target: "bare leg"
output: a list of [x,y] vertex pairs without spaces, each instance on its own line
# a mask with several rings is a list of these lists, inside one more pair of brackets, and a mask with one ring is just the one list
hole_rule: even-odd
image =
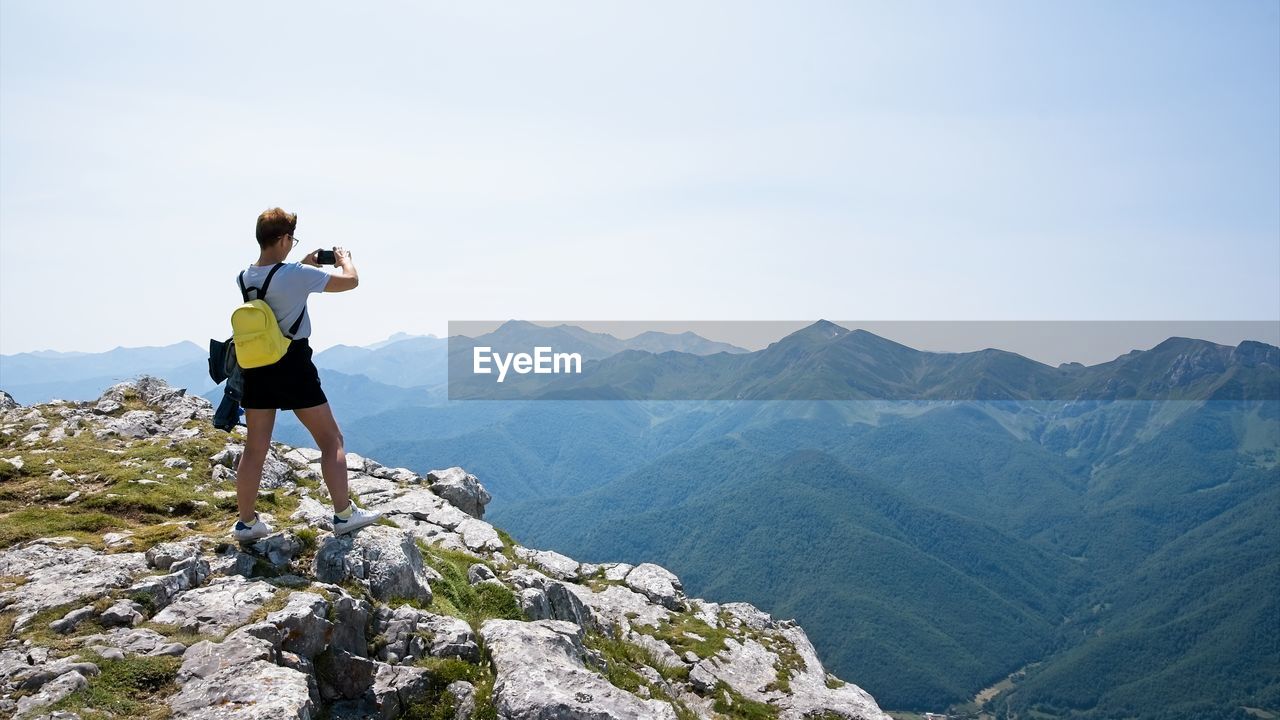
[[247,429],[247,436],[244,450],[241,455],[237,471],[237,500],[239,515],[242,522],[248,523],[254,519],[257,494],[259,489],[264,462],[270,446],[276,411],[272,409],[246,409],[245,414]]
[[343,437],[327,402],[314,407],[294,410],[300,422],[308,429],[321,452],[321,463],[322,473],[330,494],[335,512],[343,512],[349,503],[346,457]]

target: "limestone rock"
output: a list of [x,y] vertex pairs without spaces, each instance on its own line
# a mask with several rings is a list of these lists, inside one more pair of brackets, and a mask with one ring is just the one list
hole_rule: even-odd
[[666,608],[650,602],[643,595],[623,586],[609,585],[599,592],[595,592],[584,586],[568,583],[565,588],[576,595],[581,602],[589,608],[594,624],[604,631],[611,633],[616,630],[624,634],[636,626],[649,626],[656,627],[669,618],[671,614]]
[[116,589],[128,587],[134,577],[146,571],[146,563],[141,553],[100,554],[87,547],[61,547],[51,543],[53,539],[44,539],[0,551],[0,576],[22,576],[28,581],[15,588],[0,593],[0,609],[16,613],[14,630],[22,630],[39,611],[73,602],[97,599]]
[[187,649],[183,656],[183,661],[177,675],[176,681],[183,685],[193,680],[206,679],[228,668],[233,668],[260,660],[274,663],[277,652],[270,641],[244,634],[240,634],[218,643],[207,641],[198,642]]
[[304,497],[299,500],[298,508],[290,515],[290,519],[320,530],[332,531],[332,508],[310,497]]
[[221,634],[246,623],[255,611],[273,597],[276,588],[262,581],[249,581],[239,576],[231,576],[212,581],[206,586],[186,591],[152,619],[156,623],[177,625],[181,630],[211,634]]
[[316,677],[319,693],[323,700],[328,701],[343,699],[359,699],[372,689],[378,664],[374,661],[346,651],[328,651],[316,659]]
[[684,605],[684,595],[681,583],[673,573],[655,564],[649,563],[642,563],[628,572],[624,579],[625,584],[631,589],[644,595],[652,601],[672,610],[681,610]]
[[166,637],[153,630],[145,628],[115,628],[105,633],[87,636],[79,638],[79,642],[88,649],[103,648],[116,648],[127,654],[156,656],[182,654],[186,648],[179,643],[173,643]]
[[404,605],[394,609],[383,608],[378,611],[375,632],[385,637],[386,643],[378,651],[378,658],[393,664],[428,657],[454,657],[473,662],[479,661],[480,655],[474,632],[466,622],[458,618],[436,614]]
[[95,611],[93,606],[86,606],[68,612],[61,618],[50,623],[48,627],[56,632],[66,634],[71,632],[82,622],[94,616]]
[[239,720],[311,720],[318,711],[310,695],[307,676],[299,671],[277,665],[265,660],[255,660],[247,664],[225,668],[205,678],[189,681],[168,702],[174,718],[182,720],[225,720],[230,717]]
[[304,592],[296,592],[291,594],[284,609],[267,614],[266,622],[276,625],[283,633],[282,646],[285,651],[292,652],[304,658],[310,659],[324,649],[327,645],[333,626],[326,618],[330,603],[318,594]]
[[601,676],[586,666],[583,659],[587,654],[581,643],[581,627],[565,622],[550,620],[527,622],[507,620],[489,620],[482,625],[481,633],[497,673],[492,696],[500,718],[554,718],[566,720],[597,720],[601,718],[675,720],[676,714],[670,704],[656,700],[645,700],[612,685]]
[[489,567],[480,563],[472,564],[468,569],[468,579],[469,583],[474,584],[487,580],[495,579],[495,575]]
[[39,708],[58,702],[72,693],[87,686],[88,681],[80,672],[70,671],[43,685],[37,693],[19,698],[17,704],[17,717],[28,715]]
[[199,552],[198,544],[191,542],[167,542],[158,544],[147,550],[145,556],[148,565],[159,570],[168,571],[174,563],[198,556]]
[[104,611],[99,617],[99,621],[104,627],[127,626],[133,626],[140,622],[144,619],[140,606],[130,600],[120,600]]
[[294,557],[302,551],[302,542],[293,532],[284,531],[271,534],[253,543],[253,548],[255,552],[266,557],[275,567],[286,567],[290,565]]
[[453,467],[441,470],[433,470],[426,475],[430,490],[474,518],[482,520],[485,506],[491,501],[491,496],[475,476],[468,473],[460,467]]
[[453,720],[470,720],[475,711],[475,687],[468,681],[458,680],[449,684],[446,688],[446,692],[453,696],[454,702],[454,711]]
[[793,672],[790,678],[791,694],[778,703],[782,709],[779,720],[800,720],[815,716],[848,718],[852,720],[889,720],[889,716],[882,711],[869,693],[852,683],[846,683],[837,688],[828,687],[826,680],[827,674],[804,630],[798,625],[789,621],[780,624],[779,633],[793,646],[803,663],[803,669]]
[[372,524],[352,534],[326,537],[317,552],[313,564],[313,573],[320,581],[340,584],[346,581],[354,581],[366,587],[373,596],[384,601],[394,598],[416,599],[425,604],[430,603],[432,596],[428,581],[428,575],[420,552],[410,535],[402,530]]
[[519,547],[514,550],[517,556],[529,562],[542,572],[551,577],[562,580],[578,580],[580,564],[575,560],[557,552],[544,550],[535,550]]
[[378,663],[372,690],[373,706],[378,714],[374,716],[387,720],[397,717],[412,704],[424,699],[429,694],[432,678],[430,673],[422,668]]

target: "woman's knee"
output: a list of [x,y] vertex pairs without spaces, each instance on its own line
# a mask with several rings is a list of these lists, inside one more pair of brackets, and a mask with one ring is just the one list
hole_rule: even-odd
[[336,431],[316,440],[322,453],[328,455],[334,455],[344,450],[344,437],[340,431]]

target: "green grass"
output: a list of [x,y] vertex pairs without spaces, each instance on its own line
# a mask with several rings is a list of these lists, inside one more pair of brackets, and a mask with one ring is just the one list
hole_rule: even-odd
[[713,691],[714,701],[713,707],[716,712],[736,720],[772,720],[778,717],[777,707],[745,698],[720,680]]
[[182,660],[175,657],[158,657],[130,656],[120,660],[108,660],[88,654],[87,659],[98,665],[101,671],[99,675],[88,678],[88,685],[53,705],[51,709],[78,712],[85,718],[99,717],[160,718],[169,716],[163,699],[174,691],[173,683]]
[[[656,628],[648,625],[636,625],[635,630],[650,635],[670,645],[677,655],[682,655],[687,651],[691,651],[701,658],[709,657],[725,649],[725,640],[732,635],[723,622],[720,627],[714,628],[693,613],[685,611],[671,614],[669,618],[661,622]],[[687,632],[702,638],[688,637]]]
[[400,717],[410,720],[452,720],[456,699],[445,690],[450,683],[461,680],[471,683],[476,689],[476,709],[471,718],[478,720],[497,720],[497,714],[492,702],[493,675],[487,664],[474,664],[454,658],[425,658],[416,662],[417,666],[428,669],[432,677],[426,698],[409,706]]
[[482,559],[464,552],[418,543],[427,564],[441,574],[443,580],[432,584],[433,599],[427,610],[464,619],[476,630],[485,620],[494,618],[519,620],[524,618],[515,595],[509,588],[490,583],[472,584],[468,581],[467,572],[470,566],[477,563],[485,564]]
[[[17,508],[0,515],[0,548],[40,537],[67,535],[100,550],[102,532],[133,530],[137,547],[177,538],[187,531],[164,523],[179,520],[198,522],[196,530],[215,531],[235,507],[233,500],[215,498],[216,486],[197,492],[196,485],[210,485],[211,468],[209,457],[223,448],[227,437],[201,420],[201,434],[175,443],[164,437],[128,440],[117,438],[95,439],[91,428],[53,443],[44,437],[33,445],[20,444],[20,435],[15,433],[0,441],[0,456],[22,455],[26,464],[19,470],[6,461],[0,461],[0,507]],[[265,492],[258,501],[264,510],[279,513],[291,512],[296,506],[296,498]],[[190,463],[189,469],[165,468],[164,459],[180,456]],[[65,505],[62,501],[73,492],[80,492],[79,499]],[[64,471],[71,479],[53,479],[54,469]]]

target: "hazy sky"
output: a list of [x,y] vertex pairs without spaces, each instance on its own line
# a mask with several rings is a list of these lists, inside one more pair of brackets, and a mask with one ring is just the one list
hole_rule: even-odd
[[508,318],[659,319],[1273,319],[1280,316],[1280,3],[1268,0],[1220,2],[394,3],[109,3],[0,0],[0,351],[85,350],[225,337],[235,303],[234,274],[257,257],[252,225],[259,211],[277,204],[297,213],[303,246],[348,246],[362,272],[359,290],[312,301],[316,346],[369,343],[397,331],[445,333],[447,320]]

